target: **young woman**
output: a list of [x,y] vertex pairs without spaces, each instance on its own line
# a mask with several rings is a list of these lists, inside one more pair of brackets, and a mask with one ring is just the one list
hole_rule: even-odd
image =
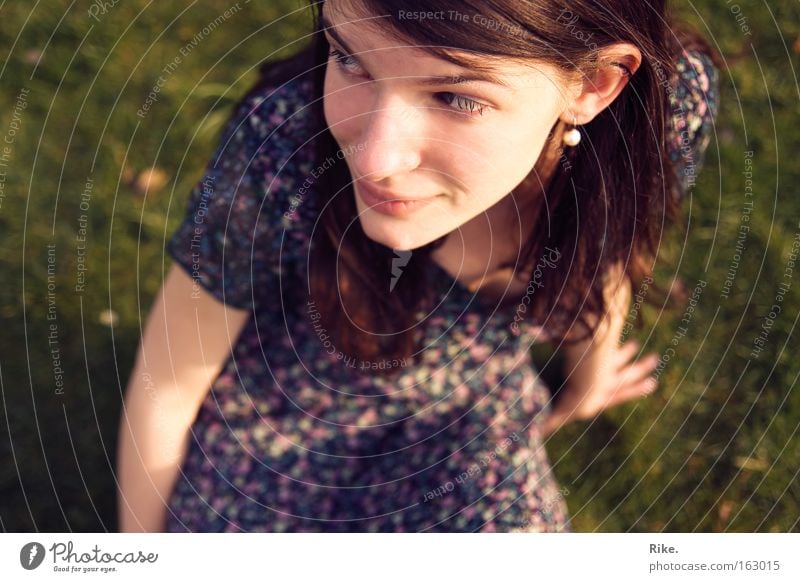
[[[656,356],[638,357],[634,342],[618,345],[632,290],[651,274],[655,252],[699,166],[715,109],[716,71],[706,46],[670,26],[663,2],[518,0],[465,3],[458,1],[331,0],[316,3],[314,43],[290,60],[265,66],[263,77],[238,106],[169,246],[175,260],[151,313],[127,394],[120,436],[120,527],[130,531],[570,531],[565,489],[555,481],[542,443],[558,426],[653,392]],[[566,385],[555,403],[530,362],[529,347],[547,339],[566,353]]]

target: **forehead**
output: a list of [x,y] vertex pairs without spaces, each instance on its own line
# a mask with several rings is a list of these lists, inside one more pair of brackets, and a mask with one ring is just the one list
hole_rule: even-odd
[[[388,62],[386,49],[402,51],[402,58],[397,61],[421,75],[427,75],[458,78],[460,82],[491,83],[512,91],[528,88],[537,88],[562,84],[563,76],[556,67],[531,59],[523,59],[485,54],[457,48],[429,47],[403,35],[392,23],[394,16],[387,14],[377,15],[369,12],[361,3],[348,0],[329,0],[324,3],[322,12],[322,29],[351,54],[368,61],[371,55],[382,65]],[[451,22],[449,26],[458,26],[458,22]]]

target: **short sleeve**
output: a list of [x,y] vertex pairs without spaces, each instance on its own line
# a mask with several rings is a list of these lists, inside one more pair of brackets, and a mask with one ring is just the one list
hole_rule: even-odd
[[674,91],[669,93],[669,98],[672,116],[667,128],[667,142],[670,158],[678,178],[682,196],[692,187],[703,164],[706,150],[709,144],[719,106],[718,72],[709,55],[697,50],[683,51],[676,62],[675,73],[671,85]]
[[242,309],[251,309],[264,300],[275,298],[287,256],[280,253],[283,229],[294,224],[283,217],[290,205],[289,199],[294,182],[286,177],[297,173],[297,140],[290,137],[302,138],[298,129],[303,123],[307,100],[298,90],[307,87],[296,81],[278,88],[270,87],[251,93],[226,124],[214,153],[203,174],[190,193],[182,222],[167,243],[167,252],[194,281],[226,306]]

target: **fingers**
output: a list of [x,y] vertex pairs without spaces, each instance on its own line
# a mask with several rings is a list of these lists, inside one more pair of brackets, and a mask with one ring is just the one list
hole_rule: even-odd
[[658,386],[658,381],[656,377],[652,376],[652,369],[658,362],[658,358],[654,357],[654,363],[648,362],[638,362],[628,368],[625,372],[628,377],[628,381],[620,383],[618,389],[610,393],[605,407],[615,406],[625,402],[643,397],[652,394]]
[[620,365],[630,360],[639,350],[641,346],[638,341],[634,340],[629,340],[619,347],[617,351],[617,355]]
[[570,402],[574,410],[568,410],[567,417],[583,420],[594,417],[605,409],[651,394],[658,386],[657,378],[653,374],[661,359],[654,352],[635,358],[641,346],[633,339],[617,349],[612,357],[614,361],[610,367],[606,366],[594,381],[591,389],[581,397],[579,402]]
[[659,359],[656,354],[650,354],[630,364],[629,364],[620,371],[620,375],[624,384],[636,383],[650,376],[658,365]]
[[650,394],[653,390],[648,383],[651,381],[649,379],[645,379],[638,382],[627,384],[607,395],[603,408],[606,409],[629,401],[638,399]]
[[657,366],[660,360],[657,354],[651,353],[637,359],[631,363],[625,364],[635,356],[640,348],[640,344],[636,340],[631,340],[620,347],[618,351],[619,365],[615,385],[606,396],[605,408],[610,407],[651,394],[658,386],[657,378],[652,375]]
[[652,353],[641,357],[632,364],[627,364],[638,352],[641,346],[637,340],[630,340],[621,346],[617,351],[616,355],[618,368],[622,382],[626,383],[636,381],[649,374],[657,367],[659,360],[658,354]]

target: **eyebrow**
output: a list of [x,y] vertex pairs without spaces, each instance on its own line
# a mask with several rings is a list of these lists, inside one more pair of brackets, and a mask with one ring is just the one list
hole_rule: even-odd
[[[417,84],[424,86],[459,85],[473,82],[477,82],[490,83],[508,90],[514,89],[504,80],[499,77],[488,72],[472,72],[468,74],[444,75],[440,76],[412,77]],[[347,43],[336,29],[327,18],[323,12],[320,20],[324,31],[328,33],[350,56],[357,59],[356,52]]]

